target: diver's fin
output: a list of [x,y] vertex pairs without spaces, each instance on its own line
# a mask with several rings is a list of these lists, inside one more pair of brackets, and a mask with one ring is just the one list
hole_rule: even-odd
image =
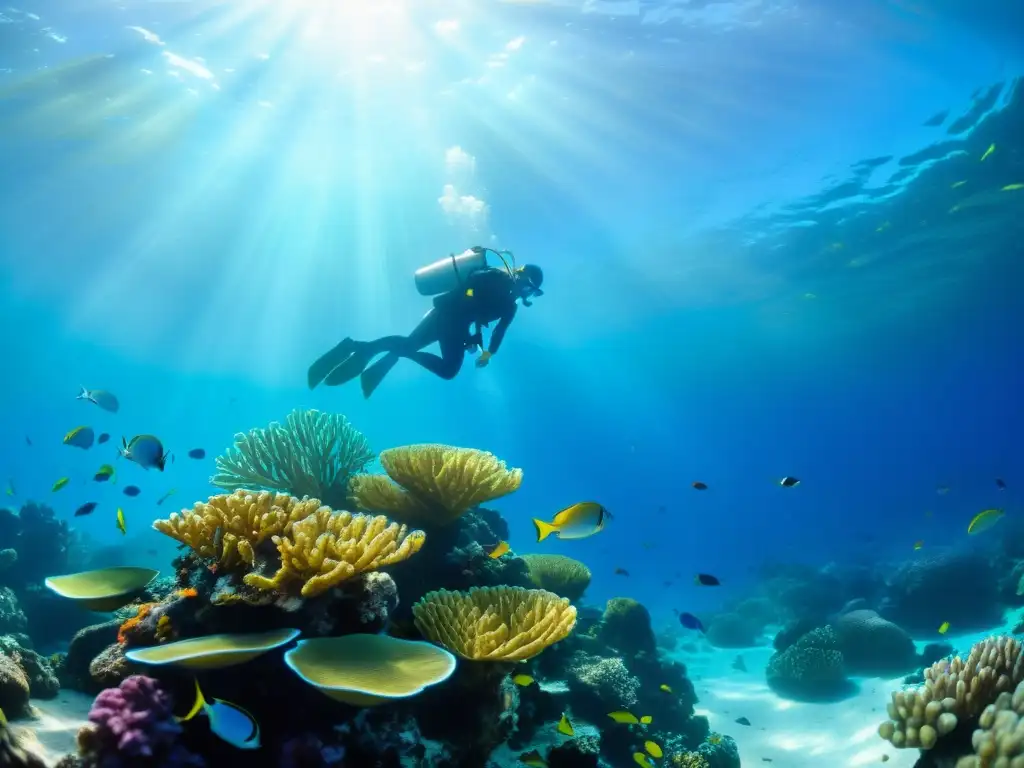
[[361,379],[361,385],[364,397],[368,399],[380,384],[383,379],[399,360],[400,356],[394,353],[389,353],[381,359],[362,372]]
[[540,542],[552,534],[558,531],[557,527],[549,524],[539,519],[532,519],[537,531],[537,541]]
[[342,362],[329,372],[323,382],[327,386],[338,386],[346,383],[358,377],[370,362],[379,352],[372,349],[370,344],[364,343],[355,343],[355,350]]
[[195,680],[196,698],[195,702],[190,710],[185,716],[181,717],[174,716],[177,722],[184,722],[189,720],[196,716],[203,708],[206,704],[197,679]]
[[333,371],[350,357],[355,349],[355,342],[350,338],[346,338],[318,359],[310,366],[307,376],[308,388],[313,389],[317,386]]

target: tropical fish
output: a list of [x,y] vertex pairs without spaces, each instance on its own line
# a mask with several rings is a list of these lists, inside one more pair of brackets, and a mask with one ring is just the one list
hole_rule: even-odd
[[563,713],[557,727],[558,732],[569,737],[574,737],[574,729],[566,714]]
[[200,460],[205,458],[206,454],[205,449],[201,448],[194,448],[187,453],[188,457],[193,459]]
[[720,586],[720,580],[716,577],[709,574],[700,573],[695,576],[695,584],[701,586]]
[[735,720],[735,723],[745,726],[750,726],[751,724],[749,720],[745,717],[740,717]]
[[50,492],[55,492],[60,490],[66,486],[70,481],[69,477],[62,477],[57,480],[53,485]]
[[943,622],[938,629],[938,633],[943,635],[947,633],[950,627],[950,622]]
[[645,768],[650,768],[654,765],[652,761],[643,753],[639,752],[634,752],[633,757],[634,761],[639,765]]
[[913,548],[916,551],[920,550],[924,547],[924,542],[920,540],[919,540],[914,543]]
[[531,750],[531,751],[520,754],[518,759],[522,764],[536,768],[546,768],[547,764],[540,754],[538,750]]
[[630,575],[629,571],[621,567],[614,570],[614,575],[620,575],[625,577],[629,577]]
[[639,724],[639,719],[634,715],[627,711],[621,710],[608,713],[608,717],[617,723],[634,724]]
[[528,675],[524,674],[517,674],[511,678],[514,683],[520,686],[524,687],[532,685],[535,679]]
[[28,435],[25,435],[25,440],[27,447],[32,447],[33,443],[31,439]]
[[124,495],[131,497],[136,497],[141,493],[141,489],[134,485],[127,485],[123,490]]
[[1003,509],[985,509],[973,517],[968,526],[967,533],[973,535],[989,530],[999,522],[1005,514]]
[[708,485],[700,481],[696,481],[692,483],[692,487],[697,490],[703,491],[708,489]]
[[16,495],[16,490],[12,478],[8,483],[6,490],[6,495],[12,497]]
[[132,438],[130,442],[122,438],[122,446],[119,453],[127,459],[148,470],[152,466],[163,472],[167,460],[172,457],[165,450],[159,438],[152,435],[138,435]]
[[81,516],[85,516],[91,514],[95,510],[98,505],[97,502],[87,502],[78,508],[74,513],[75,517]]
[[984,161],[995,152],[996,148],[995,143],[992,143],[986,150],[981,157],[979,161]]
[[641,724],[646,725],[651,724],[653,720],[652,716],[648,715],[643,715],[645,716],[641,716],[639,720]]
[[93,445],[94,439],[94,430],[88,426],[80,426],[68,432],[62,440],[65,445],[87,449]]
[[102,409],[115,414],[119,408],[118,400],[114,394],[104,390],[89,390],[83,387],[76,399],[82,399],[94,403]]
[[673,692],[672,691],[671,687],[666,684],[662,684],[659,686],[659,690],[665,693],[671,694]]
[[260,728],[254,717],[241,707],[220,699],[213,699],[211,704],[206,702],[196,679],[196,700],[191,710],[184,717],[176,718],[179,722],[186,722],[202,712],[208,717],[211,731],[224,741],[240,749],[256,749],[260,747]]
[[679,619],[682,626],[688,629],[696,630],[703,633],[705,629],[700,619],[691,613],[685,612],[679,613]]
[[1014,191],[1024,189],[1024,183],[1013,183],[1005,185],[1001,189],[1001,191]]
[[663,752],[660,746],[656,742],[648,740],[644,742],[644,747],[648,754],[655,758],[660,758],[663,756]]
[[508,552],[510,551],[510,546],[507,541],[501,541],[487,556],[492,559],[497,559]]
[[114,475],[115,470],[113,466],[109,464],[104,464],[97,471],[93,479],[98,482],[105,482],[111,479]]
[[716,745],[721,743],[722,739],[722,735],[717,733],[713,733],[708,736],[707,740],[709,744]]
[[164,500],[165,501],[176,493],[176,489],[172,488],[162,495],[156,502],[158,506],[163,504]]
[[542,541],[554,532],[561,539],[582,539],[593,535],[601,531],[612,518],[611,514],[601,505],[596,502],[584,502],[575,504],[562,510],[556,514],[550,523],[537,519],[533,520],[537,533],[538,542]]
[[124,535],[126,535],[126,523],[124,514],[122,508],[118,507],[116,513],[116,524],[119,531]]
[[790,476],[786,476],[779,481],[779,485],[783,487],[795,487],[801,483],[800,479]]
[[1005,490],[1007,486],[1006,485],[1005,481],[1000,478],[995,478],[995,484],[999,490]]
[[99,435],[97,441],[98,444],[103,444],[109,441],[110,435],[104,432]]

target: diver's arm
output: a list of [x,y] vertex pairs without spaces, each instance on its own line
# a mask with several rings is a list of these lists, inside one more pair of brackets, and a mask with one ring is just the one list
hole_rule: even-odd
[[515,316],[517,311],[517,305],[513,302],[510,307],[499,319],[498,323],[491,334],[487,350],[489,356],[496,354],[501,344],[507,330]]

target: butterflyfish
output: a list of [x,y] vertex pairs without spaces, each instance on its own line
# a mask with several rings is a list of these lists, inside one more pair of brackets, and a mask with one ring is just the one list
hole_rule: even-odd
[[550,523],[539,519],[533,519],[537,532],[537,542],[542,541],[552,534],[557,534],[558,538],[568,540],[586,538],[600,532],[612,518],[611,514],[600,504],[596,502],[582,502],[570,506],[557,513]]
[[574,737],[574,729],[566,714],[563,713],[557,727],[558,732],[569,737]]
[[239,749],[256,749],[260,747],[260,728],[254,717],[241,707],[220,699],[214,699],[209,703],[205,700],[197,680],[195,680],[196,699],[191,710],[184,717],[176,718],[179,722],[185,722],[202,713],[208,717],[211,731],[224,741]]
[[503,555],[510,551],[510,546],[507,541],[501,541],[488,555],[489,558],[494,559],[498,559]]
[[122,446],[119,453],[125,458],[136,463],[147,470],[151,467],[156,467],[160,472],[164,470],[167,460],[172,458],[165,450],[159,438],[152,435],[137,435],[129,441],[122,438]]
[[84,449],[88,449],[93,445],[94,439],[94,430],[88,426],[80,426],[73,429],[66,434],[63,439],[63,444]]
[[638,717],[627,711],[616,711],[608,713],[608,717],[617,723],[634,724],[638,724],[639,722]]

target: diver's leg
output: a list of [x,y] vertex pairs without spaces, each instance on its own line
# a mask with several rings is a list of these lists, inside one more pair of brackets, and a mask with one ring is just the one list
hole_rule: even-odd
[[421,351],[414,352],[403,355],[443,379],[448,380],[454,379],[460,370],[464,361],[469,330],[455,323],[445,329],[438,340],[441,352],[440,356]]
[[355,348],[356,344],[351,338],[346,338],[315,361],[308,370],[307,379],[309,388],[313,389],[321,383],[328,374],[344,361],[350,357]]
[[[416,327],[407,337],[393,336],[377,342],[378,347],[372,354],[356,362],[361,364],[356,371],[355,363],[351,366],[346,362],[344,371],[339,374],[345,376],[344,382],[361,375],[364,396],[369,397],[386,375],[403,356],[427,346],[438,340],[438,335],[442,322],[436,309],[431,309],[424,316]],[[380,360],[366,367],[380,352],[388,353]],[[333,371],[327,380],[329,385],[336,375]],[[357,350],[351,357],[355,358],[361,353]]]

